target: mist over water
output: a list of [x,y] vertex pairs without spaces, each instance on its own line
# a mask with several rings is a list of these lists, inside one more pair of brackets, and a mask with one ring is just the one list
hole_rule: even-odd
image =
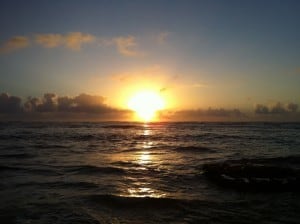
[[299,223],[300,217],[300,182],[300,123],[117,123],[45,123],[29,123],[8,122],[0,124],[0,223],[255,223]]

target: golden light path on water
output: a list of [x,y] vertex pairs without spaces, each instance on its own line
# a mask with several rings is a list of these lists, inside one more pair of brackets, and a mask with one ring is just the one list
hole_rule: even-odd
[[[100,152],[95,152],[94,154],[90,155],[85,159],[91,164],[95,166],[105,166],[123,169],[126,171],[124,175],[116,176],[107,176],[104,178],[110,180],[114,190],[119,196],[128,197],[152,197],[156,198],[163,197],[167,197],[172,196],[162,188],[167,187],[160,176],[169,173],[171,168],[170,163],[174,164],[174,162],[179,161],[176,154],[171,155],[163,150],[161,150],[157,147],[160,141],[153,137],[159,135],[160,127],[156,127],[155,125],[145,123],[140,130],[140,128],[129,130],[128,136],[132,135],[132,139],[128,139],[124,144],[116,145],[116,146],[111,153],[104,154]],[[100,161],[102,165],[99,164]]]
[[[104,126],[108,128],[99,130],[99,135],[108,136],[113,136],[110,138],[111,144],[107,147],[101,144],[97,145],[96,150],[88,154],[85,158],[81,158],[89,165],[99,167],[100,172],[104,168],[103,174],[96,176],[91,175],[91,181],[100,185],[99,193],[110,194],[123,197],[179,198],[186,198],[186,190],[190,191],[190,186],[183,186],[179,191],[177,187],[181,184],[176,180],[183,178],[187,175],[194,175],[194,170],[182,165],[187,163],[185,162],[191,158],[186,154],[184,155],[176,150],[179,146],[175,138],[169,137],[169,129],[167,125],[163,123],[135,123],[131,125],[125,124],[123,129],[122,124],[112,126]],[[196,155],[192,155],[194,160]],[[201,158],[204,155],[200,154]]]
[[[153,197],[157,198],[166,196],[166,194],[158,191],[156,190],[152,187],[152,183],[150,178],[144,177],[146,178],[144,178],[140,180],[136,180],[134,186],[128,188],[128,194],[130,194],[126,196],[135,197]],[[141,166],[141,170],[146,170],[148,165],[158,162],[158,158],[157,156],[153,156],[150,151],[153,144],[153,142],[145,140],[143,143],[140,151],[134,154],[135,159],[134,157],[135,162]],[[147,124],[144,124],[143,136],[146,137],[151,135],[151,130],[149,129]]]

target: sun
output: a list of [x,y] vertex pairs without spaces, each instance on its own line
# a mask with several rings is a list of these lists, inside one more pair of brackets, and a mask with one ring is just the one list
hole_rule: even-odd
[[141,91],[132,96],[128,102],[128,107],[134,111],[138,117],[140,119],[147,122],[153,120],[157,111],[162,109],[165,107],[165,103],[163,98],[157,93],[153,91]]

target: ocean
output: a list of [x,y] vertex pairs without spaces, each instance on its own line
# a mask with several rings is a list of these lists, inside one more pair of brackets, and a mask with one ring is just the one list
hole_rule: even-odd
[[0,224],[40,224],[131,223],[269,223],[300,223],[300,123],[171,123],[81,122],[1,122],[0,130]]

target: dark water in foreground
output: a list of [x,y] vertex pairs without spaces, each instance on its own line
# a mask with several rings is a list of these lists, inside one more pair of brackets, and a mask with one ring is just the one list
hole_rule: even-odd
[[272,123],[174,123],[149,124],[126,123],[0,123],[0,223],[62,223],[66,224],[89,223],[300,223],[300,124]]

